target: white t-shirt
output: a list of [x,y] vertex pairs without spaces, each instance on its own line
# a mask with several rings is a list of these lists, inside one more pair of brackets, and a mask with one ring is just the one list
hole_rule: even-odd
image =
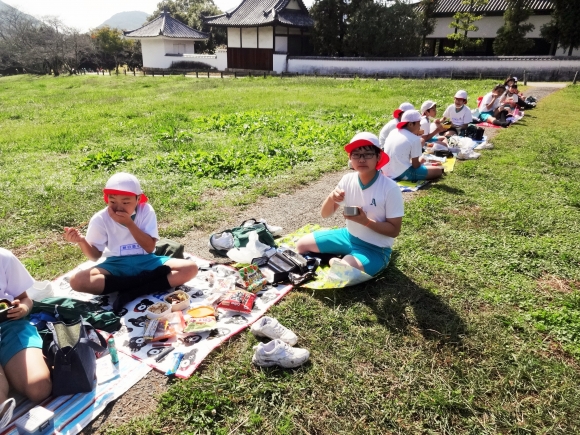
[[470,109],[465,104],[459,112],[456,111],[455,105],[451,104],[453,105],[448,106],[443,115],[444,118],[450,119],[452,124],[457,127],[461,127],[462,125],[471,123],[473,120],[472,114]]
[[493,92],[490,92],[484,96],[480,104],[479,109],[480,112],[486,112],[493,111],[499,107],[500,106],[500,102],[501,96],[496,98],[496,99],[490,109],[486,105],[490,104],[494,96]]
[[399,121],[398,119],[394,118],[385,125],[380,132],[379,137],[379,144],[381,148],[383,147],[386,140],[390,133],[391,132],[396,129],[396,127]]
[[411,159],[422,155],[422,149],[420,137],[403,128],[392,132],[389,136],[385,144],[384,149],[385,153],[389,156],[390,160],[382,169],[383,174],[390,178],[395,178],[399,176],[411,166]]
[[21,262],[8,250],[0,248],[0,297],[12,301],[23,293],[34,284],[34,280]]
[[431,134],[434,130],[435,132],[436,127],[434,123],[430,123],[429,119],[426,115],[421,117],[420,126],[421,130],[423,130],[423,135]]
[[[104,257],[138,255],[146,255],[147,253],[136,241],[128,229],[124,226],[114,221],[109,215],[106,208],[96,213],[91,219],[87,230],[86,239],[88,243],[102,252]],[[159,238],[155,212],[150,204],[146,203],[137,206],[136,213],[134,221],[138,228],[155,239]]]
[[[368,217],[368,218],[378,222],[385,222],[387,218],[403,217],[404,213],[404,203],[402,195],[398,186],[394,181],[385,177],[378,171],[377,177],[371,185],[364,189],[362,188],[359,180],[358,173],[353,172],[343,176],[337,186],[345,191],[345,197],[341,204],[343,206],[356,206],[361,207]],[[346,219],[346,226],[350,234],[366,242],[383,248],[392,247],[394,242],[394,238],[380,234],[363,225],[354,222]]]

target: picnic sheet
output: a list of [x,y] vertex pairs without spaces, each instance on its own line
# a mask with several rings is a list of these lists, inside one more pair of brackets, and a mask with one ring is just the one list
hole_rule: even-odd
[[[359,284],[367,281],[373,278],[373,277],[353,267],[347,265],[335,263],[331,266],[318,267],[316,271],[317,277],[313,280],[301,284],[300,287],[312,289],[327,289],[342,288]],[[286,246],[291,248],[295,248],[298,239],[307,234],[323,228],[318,225],[312,224],[307,225],[277,240],[278,246]]]
[[[210,330],[159,341],[170,344],[175,348],[162,362],[155,362],[155,358],[168,347],[153,347],[153,343],[146,343],[143,336],[146,317],[144,312],[150,305],[162,301],[164,296],[173,290],[140,298],[125,306],[127,313],[122,316],[120,330],[114,334],[117,350],[138,360],[159,371],[164,373],[170,368],[174,353],[183,352],[184,356],[175,375],[180,378],[189,378],[207,355],[226,340],[240,332],[262,317],[266,311],[283,297],[292,289],[291,285],[280,285],[258,293],[253,310],[248,314],[228,312],[219,315],[217,325]],[[220,274],[220,268],[234,270],[222,265],[212,267],[210,261],[186,254],[186,258],[194,260],[200,269],[198,275],[180,288],[191,296],[191,306],[204,305],[207,296],[211,295],[212,287],[208,279],[210,270],[215,276]],[[111,308],[115,298],[114,294],[99,297],[73,291],[68,284],[68,278],[75,270],[93,267],[98,263],[86,262],[56,281],[57,295],[81,299],[86,301],[95,299],[104,309]]]
[[[102,412],[109,403],[118,398],[147,374],[152,369],[147,365],[124,354],[119,354],[119,363],[117,367],[112,364],[110,356],[106,355],[97,361],[97,386],[92,392],[65,396],[50,397],[40,404],[44,407],[55,413],[54,422],[55,434],[74,435],[78,433]],[[11,424],[0,431],[1,435],[16,435],[20,433],[13,422],[37,405],[25,399],[16,407]]]
[[503,127],[486,122],[482,122],[475,124],[479,127],[490,128],[503,128]]

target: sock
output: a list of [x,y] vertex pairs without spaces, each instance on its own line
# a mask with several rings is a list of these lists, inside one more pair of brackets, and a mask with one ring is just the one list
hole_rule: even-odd
[[172,272],[169,266],[163,265],[151,271],[147,271],[135,276],[125,277],[120,277],[108,274],[105,278],[105,286],[103,294],[108,294],[114,292],[118,292],[117,298],[113,305],[113,311],[117,312],[128,303],[141,296],[170,289],[171,287],[168,280],[168,275]]

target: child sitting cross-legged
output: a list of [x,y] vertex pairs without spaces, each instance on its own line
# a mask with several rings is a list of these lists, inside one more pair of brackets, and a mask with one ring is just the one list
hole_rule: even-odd
[[77,272],[70,278],[70,285],[74,290],[98,295],[118,292],[113,311],[118,311],[127,303],[142,295],[167,290],[185,283],[194,277],[199,269],[193,261],[154,255],[155,245],[159,237],[156,216],[136,177],[126,173],[117,173],[108,180],[103,191],[107,207],[96,213],[90,220],[86,236],[81,235],[77,228],[65,227],[64,237],[69,242],[78,244],[82,251],[90,260],[95,261],[104,256],[106,260],[89,269]]
[[307,252],[331,254],[345,256],[340,260],[334,257],[330,262],[343,262],[372,276],[376,275],[388,266],[394,239],[400,232],[404,210],[402,194],[397,184],[381,174],[380,170],[390,159],[379,147],[379,140],[375,134],[364,132],[354,136],[349,144],[344,147],[354,170],[342,178],[335,189],[325,198],[321,210],[322,218],[329,217],[337,211],[341,205],[358,208],[358,215],[344,215],[346,222],[346,228],[315,231],[314,233],[303,236],[297,243],[297,251],[302,254]]

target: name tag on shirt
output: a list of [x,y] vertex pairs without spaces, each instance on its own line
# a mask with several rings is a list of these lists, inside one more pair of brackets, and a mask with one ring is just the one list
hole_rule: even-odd
[[138,244],[128,244],[126,245],[121,245],[120,248],[120,256],[142,255],[144,254],[144,251],[142,247]]

